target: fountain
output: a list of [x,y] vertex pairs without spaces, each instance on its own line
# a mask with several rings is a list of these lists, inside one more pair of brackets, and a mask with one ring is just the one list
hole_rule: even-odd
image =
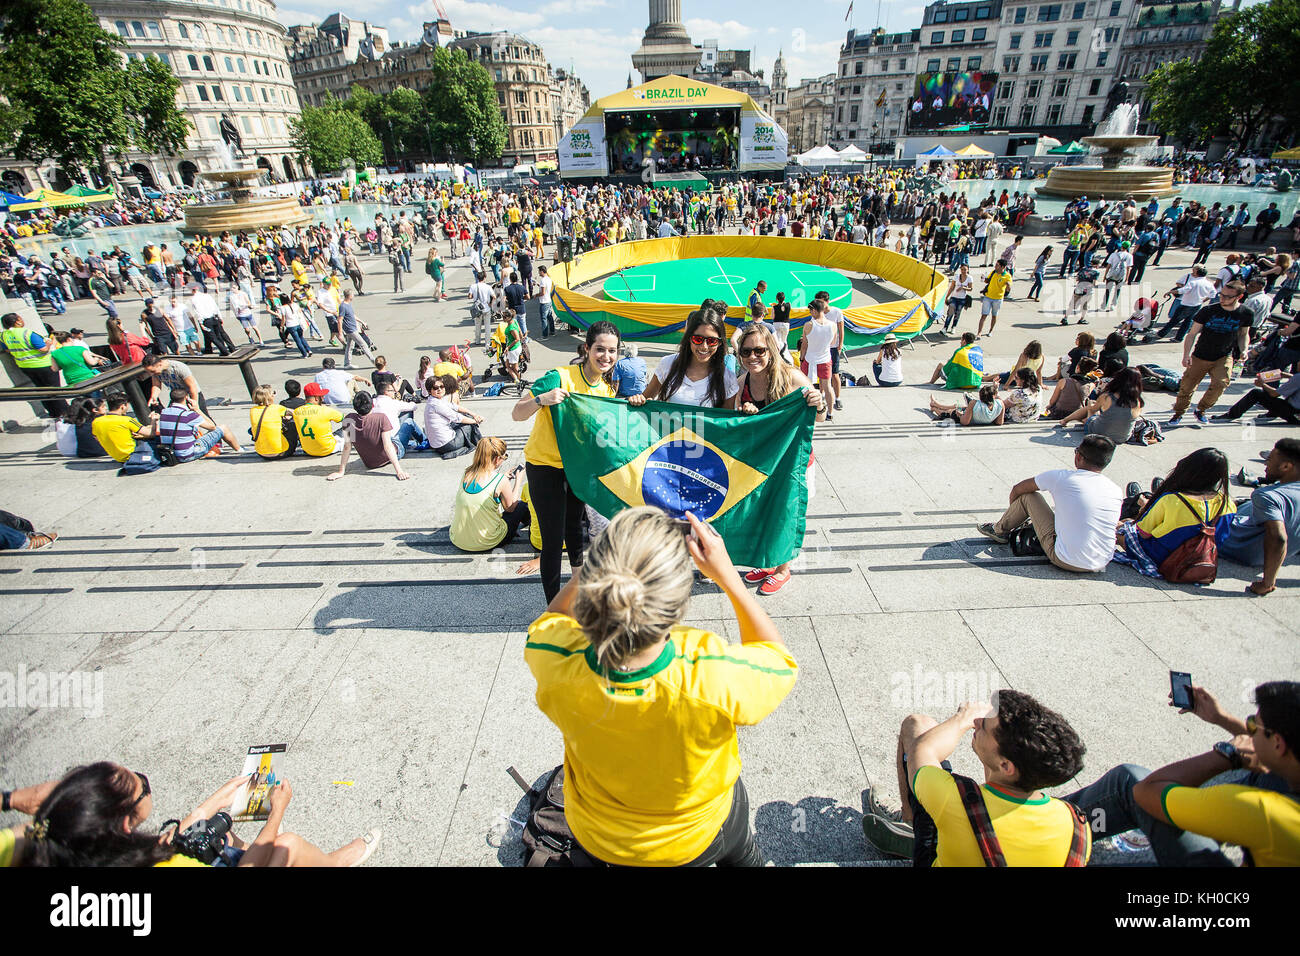
[[[1100,165],[1058,165],[1049,171],[1047,182],[1035,190],[1041,195],[1067,198],[1109,196],[1113,198],[1132,196],[1137,199],[1168,196],[1174,193],[1172,168],[1141,165],[1143,151],[1149,150],[1159,139],[1153,135],[1136,135],[1138,109],[1136,105],[1121,101],[1098,127],[1095,135],[1082,138],[1082,143],[1100,152]],[[1111,95],[1126,96],[1127,84],[1121,84]]]
[[310,213],[300,206],[296,197],[262,197],[255,194],[256,182],[265,173],[261,167],[239,165],[228,142],[224,142],[215,150],[218,168],[199,173],[203,180],[223,185],[230,195],[230,202],[222,203],[184,206],[185,221],[180,231],[187,235],[203,234],[216,235],[226,231],[249,231],[268,226],[295,226],[313,221]]

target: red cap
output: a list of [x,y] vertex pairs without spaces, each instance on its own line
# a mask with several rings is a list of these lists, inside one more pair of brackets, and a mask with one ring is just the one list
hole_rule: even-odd
[[322,397],[329,394],[329,390],[323,386],[314,382],[306,384],[303,391],[306,396],[313,397]]

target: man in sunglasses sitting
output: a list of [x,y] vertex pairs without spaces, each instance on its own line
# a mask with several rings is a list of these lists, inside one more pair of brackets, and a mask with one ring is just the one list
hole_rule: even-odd
[[1300,866],[1300,759],[1295,744],[1300,741],[1300,681],[1275,681],[1259,685],[1254,691],[1258,713],[1243,721],[1225,712],[1207,689],[1192,686],[1192,713],[1230,735],[1206,752],[1151,771],[1132,764],[1117,766],[1093,784],[1064,799],[1080,808],[1089,819],[1096,839],[1140,828],[1147,836],[1160,866],[1231,866],[1219,843],[1232,843],[1244,848],[1249,862],[1259,866]]

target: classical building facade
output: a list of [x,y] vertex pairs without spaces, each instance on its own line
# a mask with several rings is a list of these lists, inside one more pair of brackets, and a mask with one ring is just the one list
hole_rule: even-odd
[[[275,5],[267,0],[226,0],[222,3],[177,0],[87,0],[103,28],[123,38],[125,59],[157,58],[168,64],[179,80],[178,104],[194,125],[185,147],[176,157],[132,153],[112,163],[114,174],[137,179],[144,188],[171,188],[195,183],[198,172],[227,165],[218,155],[225,145],[218,124],[227,116],[242,139],[245,161],[260,166],[277,178],[298,178],[306,173],[290,143],[289,121],[299,114],[299,102],[286,52],[284,27],[276,20]],[[67,187],[75,176],[74,171],[56,171],[45,181],[34,165],[5,160],[1,177],[6,188]]]
[[835,108],[832,145],[840,150],[851,143],[868,152],[892,153],[895,140],[906,133],[905,120],[914,86],[921,30],[917,29],[890,34],[879,29],[861,35],[850,29],[841,48],[837,69]]
[[362,21],[351,20],[339,12],[328,17],[320,24],[295,25],[288,28],[289,59],[291,70],[300,100],[304,105],[321,106],[330,96],[345,100],[350,94],[352,66],[362,60],[375,61],[389,52],[390,42],[387,29]]
[[1141,0],[1132,5],[1119,56],[1120,62],[1118,74],[1129,86],[1130,99],[1138,104],[1143,132],[1154,132],[1144,120],[1149,114],[1149,105],[1145,99],[1146,77],[1160,65],[1181,60],[1199,61],[1215,24],[1220,17],[1239,8],[1240,0],[1229,6],[1219,1],[1174,4],[1166,0]]
[[796,86],[788,90],[788,101],[787,121],[784,127],[788,138],[788,151],[791,156],[829,142],[832,135],[835,105],[836,74],[830,73],[818,78],[804,79]]
[[1103,117],[1107,97],[1121,69],[1121,47],[1135,0],[1070,0],[1058,3],[1030,3],[1004,0],[994,62],[984,67],[1000,72],[991,114],[991,128],[1045,132],[1065,141],[1091,134]]
[[480,63],[493,79],[502,115],[508,129],[507,142],[499,162],[504,166],[557,160],[556,149],[562,132],[557,134],[557,123],[553,113],[552,84],[553,71],[547,62],[542,47],[518,35],[504,32],[488,33],[469,32],[452,42],[452,46],[463,49],[471,61]]
[[578,77],[562,69],[551,69],[549,74],[551,109],[556,144],[591,106],[591,98],[588,90]]

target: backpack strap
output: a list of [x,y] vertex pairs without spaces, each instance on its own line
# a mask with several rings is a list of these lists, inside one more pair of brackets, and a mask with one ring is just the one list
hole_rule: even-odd
[[265,416],[269,410],[269,405],[263,409],[262,415],[259,418],[257,426],[252,436],[254,444],[257,442]]
[[1082,810],[1068,801],[1060,801],[1070,810],[1073,829],[1069,851],[1064,865],[1068,868],[1079,868],[1087,865],[1088,849],[1090,842],[1089,824]]
[[979,850],[987,867],[1004,867],[1008,865],[993,827],[979,785],[969,778],[955,773],[952,775],[962,799],[962,803],[972,827]]
[[[1214,524],[1212,523],[1220,516],[1216,514],[1215,518],[1208,521],[1203,518],[1200,512],[1180,493],[1175,492],[1176,496],[1193,514],[1202,529],[1210,527]],[[1220,502],[1220,513],[1224,505]]]

